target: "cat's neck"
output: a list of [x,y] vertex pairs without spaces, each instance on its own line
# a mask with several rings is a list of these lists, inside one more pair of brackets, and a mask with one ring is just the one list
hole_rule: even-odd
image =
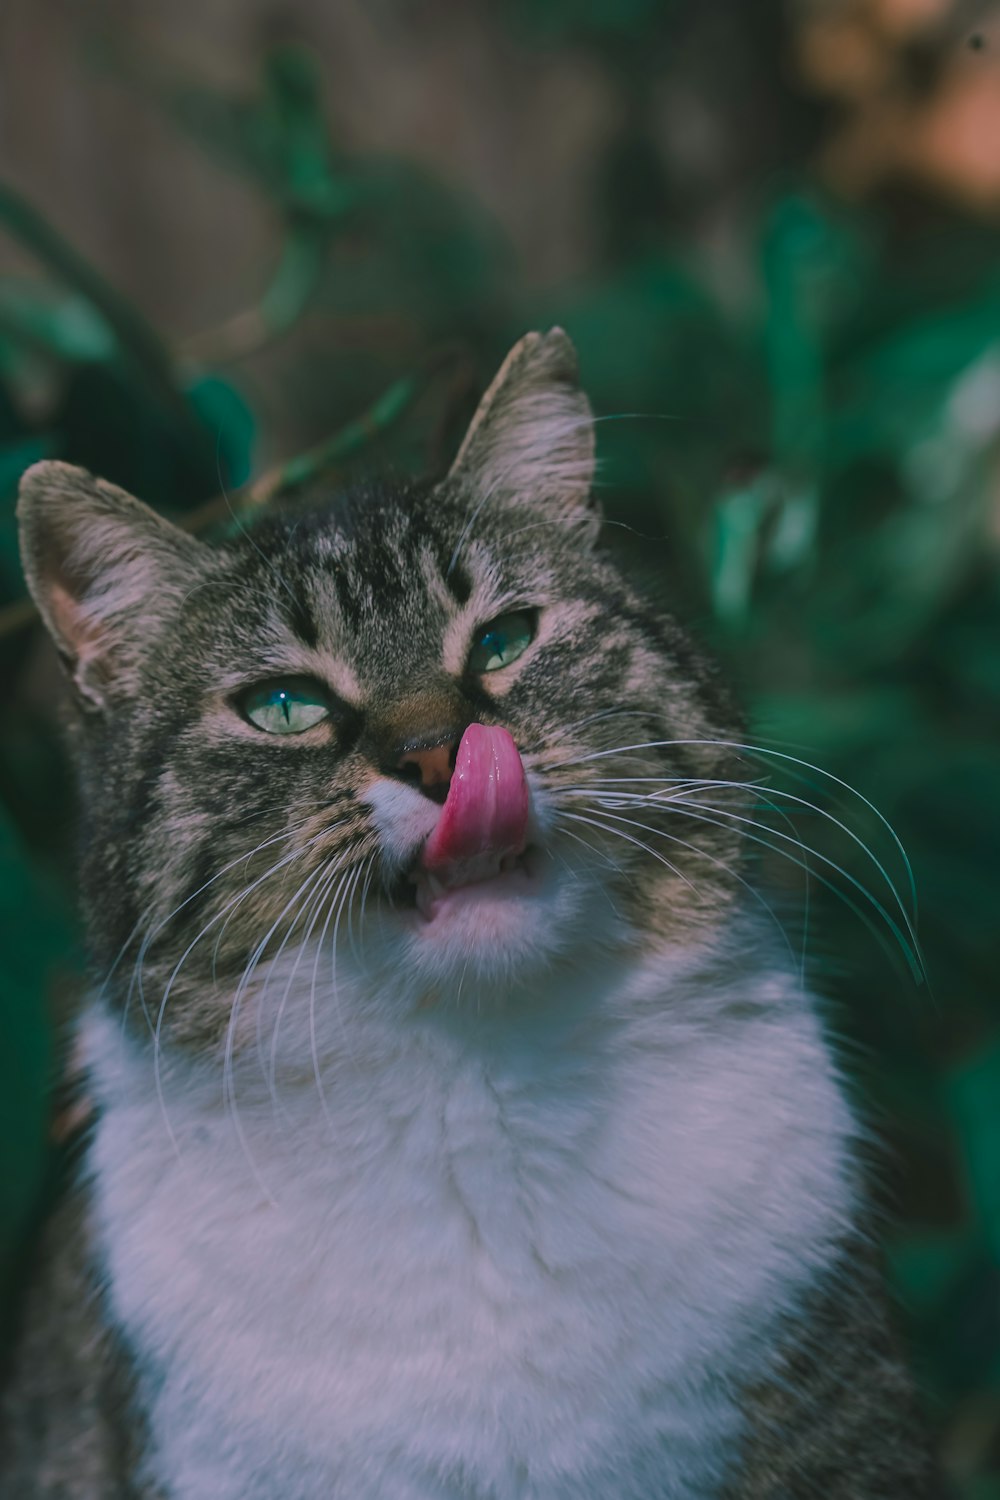
[[388,1117],[408,1109],[440,1104],[460,1076],[543,1098],[579,1085],[599,1100],[638,1054],[657,1056],[664,1077],[707,1047],[737,1054],[741,1035],[764,1024],[788,1035],[816,1031],[816,1021],[793,976],[705,950],[646,950],[591,956],[586,963],[570,961],[515,991],[470,984],[424,992],[342,961],[336,983],[317,979],[313,955],[290,954],[279,967],[260,970],[253,987],[233,990],[232,1023],[220,1039],[200,1047],[163,1044],[154,1034],[131,1033],[99,1003],[92,1008],[84,1028],[85,1051],[100,1104],[106,1108],[157,1103],[166,1133],[202,1131],[216,1122],[268,1144],[332,1130],[342,1140],[366,1114]]
[[[571,975],[509,1011],[448,1007],[395,1011],[377,996],[315,990],[316,1071],[307,1042],[299,1079],[278,1067],[273,1098],[254,1046],[233,1050],[233,1065],[164,1053],[156,1090],[153,1045],[122,1036],[121,1024],[96,1008],[87,1024],[88,1049],[103,1108],[90,1154],[103,1258],[114,1304],[158,1396],[153,1425],[169,1435],[170,1481],[180,1493],[190,1468],[203,1477],[200,1493],[267,1500],[320,1492],[294,1484],[273,1455],[289,1451],[360,1496],[407,1493],[403,1477],[419,1461],[441,1467],[455,1450],[483,1456],[477,1491],[514,1499],[524,1485],[497,1481],[510,1443],[544,1471],[554,1431],[573,1428],[577,1482],[553,1493],[608,1493],[601,1466],[615,1433],[607,1390],[646,1415],[633,1432],[616,1493],[634,1500],[648,1493],[648,1458],[670,1434],[681,1497],[709,1494],[706,1473],[739,1421],[726,1381],[747,1378],[748,1345],[825,1269],[850,1210],[846,1144],[851,1125],[813,1013],[790,976],[751,966],[647,961]],[[243,1433],[242,1458],[219,1474],[219,1431]],[[413,1408],[413,1370],[421,1371],[421,1403]],[[324,1027],[337,1013],[340,1050]]]

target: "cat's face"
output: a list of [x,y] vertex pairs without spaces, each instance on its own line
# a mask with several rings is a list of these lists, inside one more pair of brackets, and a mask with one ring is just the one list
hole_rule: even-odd
[[119,959],[115,984],[169,1036],[212,1039],[227,1032],[235,996],[251,1018],[266,974],[270,997],[290,1012],[316,1002],[316,983],[355,983],[362,973],[403,1007],[462,1003],[461,996],[545,987],[545,974],[621,945],[658,941],[686,944],[717,919],[732,891],[733,823],[698,821],[653,803],[638,816],[613,806],[614,789],[663,777],[663,793],[725,774],[726,751],[706,742],[735,738],[709,674],[677,628],[643,604],[596,545],[598,520],[590,498],[593,430],[569,343],[559,331],[522,340],[491,387],[448,479],[434,487],[370,489],[262,523],[217,549],[194,542],[121,493],[61,465],[40,465],[26,477],[21,508],[27,576],[77,687],[83,797],[83,886],[96,963],[105,972]]

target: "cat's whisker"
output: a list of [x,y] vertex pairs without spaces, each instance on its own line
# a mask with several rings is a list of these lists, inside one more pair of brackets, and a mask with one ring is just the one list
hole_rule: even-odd
[[[783,763],[810,772],[835,785],[860,801],[882,826],[892,841],[902,861],[907,877],[914,922],[917,916],[917,898],[915,881],[911,865],[901,841],[889,821],[863,793],[835,774],[800,757],[766,747],[733,740],[688,738],[646,742],[596,751],[563,764],[582,764],[622,753],[652,749],[698,747],[730,749],[759,758],[770,757]],[[788,772],[795,777],[797,772]]]
[[[797,757],[740,742],[719,740],[673,740],[619,747],[619,751],[596,751],[578,759],[577,764],[600,759],[624,751],[694,745],[718,746],[758,755],[769,755],[815,772],[857,797],[888,831],[902,856],[913,895],[913,915],[907,908],[898,889],[885,867],[868,844],[841,819],[828,810],[783,788],[769,786],[769,793],[814,813],[823,818],[847,836],[871,862],[884,881],[905,927],[907,942],[902,945],[908,963],[918,981],[927,979],[915,929],[916,903],[911,866],[891,825],[864,795],[840,779]],[[749,783],[723,778],[705,778],[701,784],[722,787],[744,788]],[[673,778],[649,777],[647,781],[669,783]],[[676,799],[655,794],[661,803]],[[640,778],[620,778],[624,784]],[[861,891],[865,888],[849,877]]]
[[[572,839],[583,847],[591,854],[595,854],[603,860],[625,878],[630,879],[605,851],[572,830],[564,826],[560,820],[559,827],[560,833],[565,837]],[[606,886],[603,885],[599,888],[611,906],[616,918],[620,919],[620,913],[611,896]],[[556,850],[552,850],[553,855],[558,858],[565,868],[569,869],[569,863]]]
[[[238,901],[226,917],[215,938],[212,957],[212,983],[218,985],[217,966],[221,946],[230,923],[235,915]],[[310,852],[331,835],[339,825],[335,823],[315,832],[296,852],[301,855]],[[245,890],[241,899],[245,899],[256,887],[250,884]]]
[[363,870],[363,862],[359,862],[353,872],[353,877],[349,882],[335,919],[331,940],[331,987],[335,994],[337,989],[338,934],[341,922],[346,912],[348,920],[348,930],[350,934],[352,902]]
[[[615,818],[653,835],[664,838],[676,846],[689,851],[696,856],[707,860],[743,887],[763,909],[774,924],[782,938],[796,967],[800,969],[801,959],[795,954],[789,935],[774,909],[760,891],[722,859],[708,851],[665,830],[633,820]],[[621,831],[607,826],[606,831],[613,834]],[[800,973],[800,982],[804,982],[804,974]],[[647,850],[655,856],[656,851]],[[606,817],[615,817],[612,813]]]
[[[662,799],[653,804],[667,812],[675,812],[712,826],[725,828],[737,823],[746,828],[762,829],[783,842],[778,846],[758,834],[743,832],[743,838],[785,858],[828,889],[848,906],[883,943],[882,937],[863,909],[837,884],[813,868],[808,862],[809,855],[824,864],[856,890],[870,904],[885,923],[898,945],[916,982],[925,977],[920,949],[911,943],[891,914],[872,892],[834,860],[795,837],[717,805]],[[799,860],[784,843],[799,849],[805,858]],[[648,799],[637,796],[635,806],[651,806]],[[664,837],[671,837],[666,831],[639,824]],[[729,820],[727,824],[706,814],[714,813]],[[607,817],[616,817],[612,812],[606,812]]]
[[[155,1027],[146,1002],[142,978],[146,956],[150,947],[159,935],[182,910],[212,885],[240,863],[248,860],[268,846],[286,839],[306,824],[307,819],[260,843],[248,853],[243,853],[223,867],[183,900],[154,927],[148,930],[139,948],[131,973],[122,1016],[122,1037],[124,1035],[133,994],[138,992],[142,1011],[151,1037],[155,1035]],[[105,990],[123,953],[141,927],[144,919],[140,919],[116,960],[105,982]],[[144,918],[152,914],[152,905],[145,910]]]
[[[135,961],[126,1004],[126,1012],[131,1000],[133,985],[138,971],[140,1002],[152,1036],[154,1030],[153,1023],[146,1006],[141,984],[141,973],[149,948],[163,930],[196,898],[241,863],[247,862],[264,849],[287,839],[307,824],[311,820],[307,818],[287,827],[277,834],[262,841],[248,852],[241,854],[225,865],[186,897],[154,927],[148,932],[141,945]],[[105,982],[107,986],[121,957],[120,953]],[[126,944],[131,943],[140,927],[141,922],[136,925]],[[147,908],[148,915],[152,908]]]
[[261,885],[290,863],[308,853],[313,844],[311,840],[307,845],[296,849],[285,855],[265,872],[227,902],[225,906],[209,920],[186,947],[169,975],[160,1003],[153,1035],[154,1077],[157,1095],[167,1133],[176,1153],[180,1155],[178,1144],[168,1117],[163,1090],[161,1070],[162,1046],[162,1028],[170,996],[180,971],[190,955],[215,924],[224,918]]
[[[354,928],[353,896],[356,892],[356,886],[347,910],[347,939],[353,958],[360,968],[363,962],[358,950]],[[363,911],[364,896],[367,891],[370,878],[371,865],[377,853],[376,849],[368,857],[364,859],[359,867],[359,884],[361,871],[368,871],[368,876],[360,904]]]
[[[316,995],[319,966],[331,920],[336,916],[332,940],[332,946],[335,952],[336,936],[348,884],[353,872],[350,866],[342,874],[334,894],[330,899],[315,953],[311,978],[308,1017],[310,1052],[314,1076],[321,1107],[330,1130],[334,1128],[323,1087],[319,1059],[316,1026]],[[352,1056],[350,1041],[339,1006],[334,974],[334,982],[331,987],[331,1002],[342,1032],[346,1054]]]
[[278,1046],[281,1025],[299,967],[308,950],[313,931],[323,912],[326,899],[343,866],[339,858],[332,861],[322,882],[313,897],[307,926],[301,940],[292,970],[287,980],[272,1028],[267,1079],[272,1108],[276,1110],[280,1107],[277,1091]]
[[801,850],[806,860],[797,859],[787,848],[773,844],[756,834],[746,833],[744,837],[785,858],[822,884],[847,905],[882,942],[881,936],[863,910],[835,883],[810,866],[807,861],[809,856],[825,865],[857,891],[874,909],[884,922],[896,941],[915,982],[927,982],[926,969],[919,945],[904,911],[905,932],[885,906],[864,884],[830,857],[799,839],[751,818],[741,817],[730,809],[711,804],[685,802],[675,804],[672,810],[708,823],[716,821],[708,817],[706,813],[716,813],[734,823],[765,830],[774,838]]
[[[242,996],[266,950],[267,945],[288,912],[292,910],[292,916],[279,946],[269,963],[269,972],[266,978],[256,1007],[255,1026],[257,1054],[263,1068],[261,1056],[261,1029],[264,1010],[273,972],[293,934],[303,913],[315,896],[317,887],[322,885],[323,879],[329,868],[329,861],[324,861],[309,874],[291,898],[251,958],[237,987],[233,1009],[238,1009]],[[312,893],[306,894],[311,884]]]
[[[670,787],[670,795],[679,795],[688,787],[720,786],[747,789],[770,785],[765,777],[737,781],[731,778],[694,777],[689,775],[677,776],[645,775],[641,776],[592,776],[582,785],[585,790],[617,784],[630,785],[652,784]],[[650,793],[649,796],[660,796],[662,793]]]
[[[730,788],[751,791],[768,784],[762,780],[741,782],[708,778],[647,776],[643,777],[594,777],[578,784],[553,783],[553,790],[559,797],[572,795],[597,797],[613,806],[618,799],[624,804],[638,797],[651,803],[662,803],[682,798],[692,792]],[[651,783],[663,789],[655,792],[633,792],[628,789],[633,785]],[[620,785],[621,790],[609,789]]]
[[673,864],[641,841],[612,828],[594,818],[578,813],[564,813],[563,816],[572,818],[576,821],[587,823],[595,827],[602,828],[607,832],[616,833],[625,840],[635,845],[649,854],[655,859],[662,863],[679,879],[697,895],[697,887]]
[[323,875],[310,897],[307,925],[299,945],[291,972],[288,976],[272,1029],[268,1068],[266,1074],[273,1109],[278,1107],[276,1082],[278,1038],[281,1024],[298,969],[307,950],[312,933],[323,909],[323,903],[335,879],[342,868],[342,860],[340,855],[334,857],[323,866]]
[[[359,942],[363,934],[363,926],[366,913],[366,905],[375,871],[375,866],[379,851],[375,849],[369,857],[367,863],[367,872],[361,894],[358,919],[358,934]],[[359,954],[352,944],[352,950],[360,968],[364,966],[364,956]]]
[[[274,1205],[275,1199],[261,1176],[241,1122],[237,1098],[233,1058],[235,1038],[240,1009],[257,966],[271,938],[278,929],[289,910],[297,908],[300,897],[317,876],[318,871],[312,871],[300,885],[257,946],[246,966],[238,984],[230,1009],[225,1039],[222,1084],[223,1104],[229,1111],[241,1148],[253,1175],[269,1202]],[[296,909],[292,926],[299,917]]]
[[[839,819],[827,810],[782,788],[768,787],[768,794],[785,800],[816,814],[841,830],[866,854],[882,877],[902,917],[906,939],[895,920],[872,892],[864,884],[829,857],[795,837],[775,829],[767,828],[775,837],[792,842],[806,855],[810,855],[828,865],[866,897],[886,923],[899,943],[912,973],[918,982],[926,979],[925,968],[912,920],[897,889],[884,867],[864,841]],[[690,801],[690,789],[681,794],[665,798],[656,794],[639,797],[642,802],[683,812],[685,808],[695,808],[699,805]],[[710,805],[705,810],[717,812],[749,826],[761,826],[758,820],[742,818],[731,809]],[[719,788],[743,788],[744,783],[718,781],[713,784]],[[807,864],[801,864],[807,874],[814,873]],[[827,882],[833,891],[838,888]]]

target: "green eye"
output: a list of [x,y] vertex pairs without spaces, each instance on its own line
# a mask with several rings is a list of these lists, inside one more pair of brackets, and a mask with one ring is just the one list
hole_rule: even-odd
[[330,711],[328,702],[318,686],[290,681],[276,681],[250,689],[241,699],[240,706],[246,718],[258,728],[268,733],[279,735],[291,735],[300,733],[329,717]]
[[473,642],[468,661],[468,671],[478,674],[492,672],[508,665],[519,658],[534,638],[536,621],[534,611],[516,611],[498,617],[481,628]]

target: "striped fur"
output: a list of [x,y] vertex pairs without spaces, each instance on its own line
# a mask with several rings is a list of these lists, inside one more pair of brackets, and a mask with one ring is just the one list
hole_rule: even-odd
[[[531,334],[508,356],[444,482],[321,495],[210,548],[181,535],[121,492],[64,465],[40,464],[25,477],[20,508],[26,575],[75,686],[74,740],[82,789],[81,888],[99,989],[81,1029],[100,1114],[80,1182],[80,1218],[53,1255],[46,1314],[36,1299],[4,1414],[21,1432],[3,1493],[90,1500],[121,1493],[177,1500],[695,1500],[849,1494],[858,1500],[934,1494],[902,1369],[885,1342],[883,1314],[845,1267],[864,1212],[851,1115],[811,1001],[746,895],[739,786],[716,819],[648,801],[638,823],[598,809],[612,778],[657,777],[667,789],[746,782],[737,717],[714,669],[670,616],[642,596],[602,547],[592,498],[593,428],[567,338]],[[406,872],[441,810],[400,772],[408,746],[453,743],[475,721],[505,726],[519,745],[531,789],[534,872],[526,896],[474,888],[448,922],[424,924],[406,904]],[[57,1433],[72,1429],[71,1397],[44,1372],[62,1365],[85,1289],[101,1289],[71,1360],[100,1386],[111,1348],[128,1351],[134,1397],[118,1401],[101,1451],[123,1453],[117,1479],[96,1460],[74,1479],[52,1457]],[[240,691],[274,675],[316,679],[330,700],[331,717],[297,736],[265,735],[238,712]],[[465,665],[476,629],[512,608],[530,611],[537,632],[521,658],[496,673],[474,677]]]

